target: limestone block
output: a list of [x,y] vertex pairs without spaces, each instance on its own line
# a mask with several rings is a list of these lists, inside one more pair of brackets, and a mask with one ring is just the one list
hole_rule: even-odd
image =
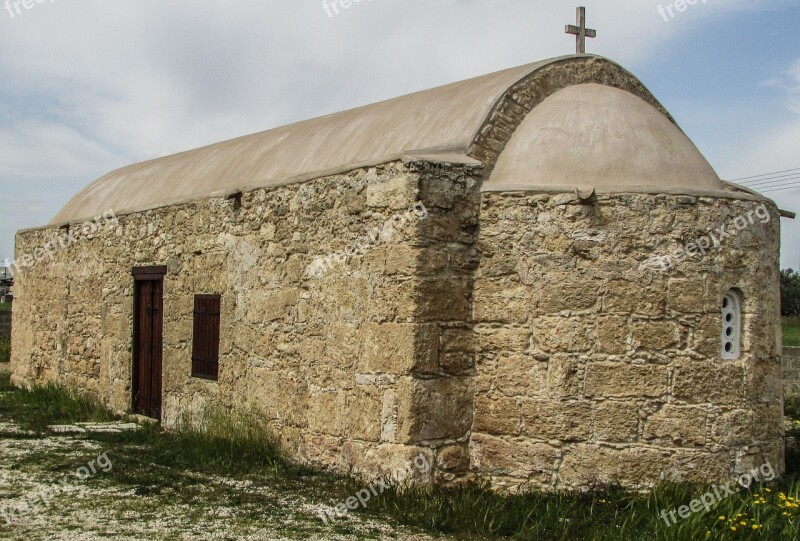
[[722,315],[720,310],[719,312],[703,315],[699,319],[692,330],[693,334],[692,349],[699,354],[710,359],[721,359],[722,349],[721,332],[722,334]]
[[[274,373],[267,369],[250,369],[245,384],[245,394],[236,399],[244,401],[248,409],[252,408],[269,419],[278,420],[285,424],[295,426],[306,426],[308,422],[307,418],[312,406],[306,383],[293,378],[283,376]],[[327,392],[323,398],[328,399],[334,399]],[[316,400],[312,404],[319,404],[321,400]]]
[[662,471],[662,457],[660,452],[652,449],[636,447],[619,449],[593,444],[573,444],[564,449],[564,458],[558,473],[559,483],[565,487],[586,487],[616,485],[632,487],[643,487],[655,485],[660,479]]
[[624,354],[628,349],[628,342],[630,330],[627,316],[602,316],[598,318],[596,350],[598,353],[613,354]]
[[784,374],[781,364],[776,359],[767,361],[751,360],[744,361],[745,377],[745,387],[747,399],[752,402],[772,402],[780,400],[782,391]]
[[420,249],[415,247],[401,244],[402,245],[394,245],[387,247],[374,248],[369,252],[383,252],[386,268],[386,275],[392,275],[398,274],[409,276],[414,275],[417,267],[417,259]]
[[566,310],[575,312],[592,309],[597,305],[601,291],[601,282],[596,279],[591,279],[580,275],[560,273],[551,278],[546,287],[542,288],[540,292],[541,296],[537,308],[537,313],[543,315],[559,313]]
[[[747,313],[744,317],[744,327],[742,351],[758,357],[774,357],[781,354],[782,340],[781,322],[778,318],[779,310],[771,310],[767,312],[761,310],[754,313]],[[778,300],[774,304],[779,305]]]
[[442,351],[439,361],[440,368],[448,375],[460,375],[471,370],[474,367],[476,343],[474,334],[471,330],[465,329],[445,329],[442,333],[442,343],[441,347]]
[[516,275],[520,264],[515,258],[489,252],[485,254],[483,259],[480,263],[480,267],[476,274],[477,282],[480,283],[488,279]]
[[708,403],[717,405],[730,404],[742,404],[745,398],[744,391],[744,371],[740,362],[717,362],[683,359],[676,362],[673,376],[672,395],[677,400],[695,404],[701,404]]
[[494,476],[508,476],[523,479],[530,479],[540,484],[546,485],[550,483],[555,469],[559,451],[547,444],[531,442],[523,438],[506,439],[494,436],[475,433],[471,440],[472,470]]
[[675,406],[667,404],[663,406],[660,410],[650,416],[645,420],[643,438],[655,441],[663,445],[684,447],[701,446],[705,444],[706,440],[708,411],[705,407],[697,407]]
[[305,432],[302,437],[302,445],[300,449],[300,456],[307,462],[328,471],[341,474],[348,472],[350,464],[348,462],[342,452],[344,447],[342,438],[316,433],[311,433]]
[[383,444],[376,447],[368,447],[363,450],[363,457],[356,457],[353,461],[353,473],[369,481],[373,481],[386,475],[395,483],[402,486],[407,486],[411,484],[429,484],[433,475],[435,460],[434,453],[431,449],[414,446],[389,444]]
[[556,398],[576,397],[580,392],[581,365],[577,359],[563,355],[555,355],[550,358],[548,363],[547,380],[546,384],[548,396]]
[[679,340],[679,336],[677,327],[675,323],[671,321],[655,320],[635,320],[633,323],[633,347],[637,349],[642,349],[653,352],[662,352],[677,345]]
[[469,468],[469,452],[468,445],[464,444],[453,444],[446,445],[436,449],[436,464],[437,468],[445,471],[459,473],[466,472]]
[[480,256],[475,248],[470,245],[473,241],[465,234],[461,244],[451,244],[448,246],[449,268],[450,272],[459,275],[472,275],[476,270],[480,263]]
[[425,321],[465,321],[471,318],[471,285],[468,280],[455,278],[437,278],[435,279],[423,279],[419,283],[416,295],[417,307],[414,315]]
[[349,323],[332,322],[328,327],[325,338],[325,356],[318,360],[353,371],[352,370],[356,365],[359,359],[361,339],[359,326]]
[[547,379],[548,363],[535,360],[531,355],[517,354],[499,354],[495,362],[494,379],[497,390],[505,396],[536,396],[545,392]]
[[759,404],[754,409],[754,416],[755,436],[756,440],[761,442],[772,441],[783,438],[784,434],[783,415],[783,409],[780,402],[769,404]]
[[618,363],[592,362],[586,366],[585,395],[590,397],[619,398],[625,398],[662,397],[667,391],[668,376],[665,366]]
[[405,176],[397,176],[387,180],[379,181],[376,177],[376,182],[372,183],[367,187],[366,196],[366,206],[374,208],[388,208],[394,210],[406,210],[417,201],[417,186],[413,179]]
[[521,403],[521,412],[524,425],[523,432],[530,437],[537,439],[548,439],[566,441],[584,441],[590,438],[592,419],[592,405],[588,402],[564,402],[542,399],[534,399],[522,398]]
[[[447,268],[450,257],[446,252],[426,248],[424,249],[417,249],[415,255],[414,260],[415,268],[413,272],[420,276],[432,276],[440,274]],[[392,268],[390,259],[387,257],[387,270]]]
[[533,322],[533,340],[544,352],[553,353],[584,352],[591,348],[596,338],[595,324],[592,318],[586,317],[549,317],[537,317]]
[[[415,316],[417,312],[417,302],[415,297],[418,293],[418,282],[414,279],[408,279],[400,282],[395,281],[385,283],[378,287],[371,289],[367,309],[367,318],[374,321],[391,321],[410,318]],[[429,302],[441,307],[446,304],[443,300],[436,299]],[[363,317],[363,308],[357,312],[354,305],[354,311],[359,317]],[[336,302],[332,297],[331,302]]]
[[471,427],[473,419],[473,405],[474,383],[470,377],[452,377],[429,380],[421,380],[410,377],[403,377],[397,387],[398,411],[398,438],[401,443],[412,443],[447,438],[456,439],[464,436]]
[[615,443],[631,442],[637,440],[639,425],[639,407],[635,402],[625,401],[606,401],[597,403],[594,408],[593,423],[593,438],[599,441]]
[[520,414],[516,399],[500,396],[476,395],[474,406],[474,420],[473,431],[491,434],[504,434],[517,435],[520,431]]
[[703,313],[705,310],[705,279],[701,276],[689,279],[677,278],[669,280],[669,287],[668,310],[684,314],[697,313]]
[[708,479],[714,479],[720,481],[730,479],[733,460],[732,453],[728,451],[713,452],[678,449],[665,458],[665,477],[667,481],[683,483],[706,483]]
[[357,386],[352,393],[348,393],[343,414],[345,419],[345,435],[349,438],[365,441],[376,442],[381,440],[382,425],[383,393],[380,389],[370,386]]
[[438,372],[437,364],[439,344],[439,328],[434,324],[384,323],[368,323],[363,330],[364,344],[359,363],[359,372],[367,373],[406,375],[411,373],[426,374],[434,374]]
[[713,443],[725,446],[745,445],[753,441],[754,433],[753,421],[754,417],[752,412],[747,410],[738,409],[738,410],[723,411],[715,414],[712,422],[710,436]]
[[489,280],[485,279],[475,282],[474,299],[474,319],[479,322],[524,323],[532,311],[532,293],[529,287],[498,279]]
[[609,313],[618,313],[633,314],[654,317],[664,315],[667,302],[667,289],[666,282],[654,282],[648,285],[621,280],[612,280],[607,285],[608,289],[603,306],[605,311]]
[[494,353],[503,351],[508,352],[519,352],[526,351],[530,345],[531,333],[529,327],[517,326],[483,325],[477,325],[475,330],[478,352]]

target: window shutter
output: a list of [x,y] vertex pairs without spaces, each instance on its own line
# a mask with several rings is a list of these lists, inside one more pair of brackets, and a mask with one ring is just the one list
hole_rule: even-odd
[[192,377],[216,380],[218,379],[220,329],[220,317],[221,297],[217,295],[196,295],[194,301],[194,314],[192,360]]

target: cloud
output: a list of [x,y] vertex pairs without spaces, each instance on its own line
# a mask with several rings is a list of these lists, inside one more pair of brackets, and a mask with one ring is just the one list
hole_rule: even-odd
[[[763,83],[762,87],[775,90],[780,101],[783,105],[778,120],[774,119],[750,130],[743,129],[739,144],[730,149],[730,157],[726,160],[729,170],[742,172],[741,176],[757,175],[768,172],[790,170],[800,167],[800,57],[788,66]],[[800,221],[782,219],[782,243],[781,266],[800,269],[800,247],[795,240],[800,237]],[[800,214],[800,188],[796,189],[764,192],[764,195],[773,199],[779,207]],[[786,187],[793,177],[787,177],[787,181],[779,183],[774,187]]]

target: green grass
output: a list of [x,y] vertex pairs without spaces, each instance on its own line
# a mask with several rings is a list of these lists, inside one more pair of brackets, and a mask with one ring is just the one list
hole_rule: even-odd
[[[711,487],[682,484],[662,485],[649,494],[634,493],[613,487],[601,488],[585,494],[529,492],[511,496],[494,493],[485,486],[469,485],[458,488],[392,488],[370,501],[363,513],[390,523],[399,523],[434,533],[472,540],[643,540],[668,541],[701,540],[775,540],[800,538],[800,509],[788,508],[785,502],[800,501],[800,455],[795,449],[787,453],[788,476],[765,487],[759,486],[725,499],[710,513],[698,512],[668,528],[659,515],[661,510],[671,511],[708,491]],[[290,464],[282,458],[279,447],[271,437],[266,421],[254,415],[215,411],[208,415],[202,425],[186,422],[171,432],[164,432],[157,423],[137,431],[117,434],[91,434],[83,437],[102,443],[115,464],[104,480],[132,489],[134,493],[187,503],[193,511],[213,507],[215,500],[235,505],[243,514],[237,520],[264,521],[279,500],[301,496],[307,501],[334,504],[353,496],[366,485],[356,480],[332,476]],[[114,416],[93,401],[55,386],[27,390],[11,390],[7,375],[0,376],[0,419],[12,418],[30,427],[80,420],[108,420]],[[55,473],[64,470],[71,459],[50,450],[19,459],[19,466],[44,465]],[[209,484],[209,476],[218,476],[249,483],[248,487],[270,487],[266,492],[223,483]],[[338,522],[331,526],[331,533],[348,531],[348,522]],[[787,402],[787,412],[800,414],[800,403]],[[800,437],[800,429],[792,429],[791,436]]]
[[783,345],[785,346],[800,347],[800,317],[782,317],[783,339]]
[[8,362],[10,358],[10,340],[5,337],[0,337],[0,362]]
[[0,312],[8,311],[12,311],[12,309],[13,303],[5,302],[7,303],[0,303]]
[[74,391],[67,390],[53,384],[35,387],[29,390],[13,388],[10,383],[10,374],[4,372],[0,377],[0,391],[14,390],[0,396],[0,417],[12,420],[26,430],[41,432],[46,431],[48,425],[81,422],[102,422],[116,420],[120,418],[105,407],[98,401]]
[[10,379],[11,375],[7,372],[2,372],[0,375],[0,392],[16,391],[16,389],[11,383]]

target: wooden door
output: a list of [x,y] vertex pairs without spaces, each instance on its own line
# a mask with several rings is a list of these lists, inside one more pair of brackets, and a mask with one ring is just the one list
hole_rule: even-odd
[[135,284],[134,295],[133,374],[132,390],[133,396],[133,412],[160,420],[162,411],[162,361],[163,339],[163,273],[152,272],[154,269],[160,271],[161,267],[134,269]]

